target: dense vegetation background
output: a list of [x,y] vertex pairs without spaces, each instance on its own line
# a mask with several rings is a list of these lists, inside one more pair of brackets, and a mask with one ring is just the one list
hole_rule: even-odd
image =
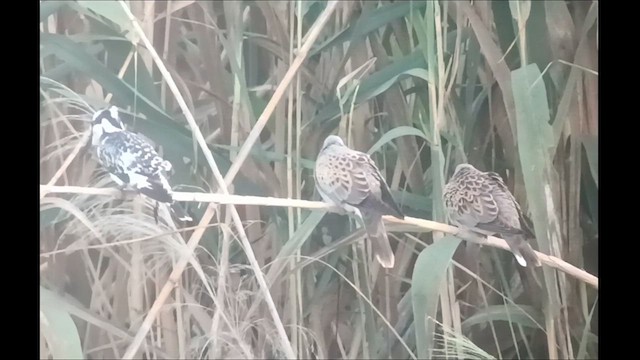
[[[547,266],[535,272],[543,287],[531,292],[531,274],[519,268],[508,251],[466,243],[438,232],[388,226],[397,264],[387,274],[370,260],[362,241],[342,242],[364,237],[348,217],[302,207],[280,207],[271,199],[233,207],[189,201],[190,211],[208,227],[198,230],[191,224],[155,224],[151,201],[125,201],[92,193],[89,189],[115,186],[82,147],[93,111],[112,104],[126,110],[126,126],[150,138],[176,168],[171,178],[178,192],[220,193],[219,174],[225,175],[229,194],[316,200],[312,171],[319,148],[327,134],[338,133],[354,148],[371,153],[406,215],[444,223],[441,189],[457,164],[467,162],[502,175],[534,225],[537,238],[532,246],[598,276],[598,1],[165,1],[40,1],[41,55],[41,185],[79,186],[73,192],[41,194],[41,358],[262,358],[267,357],[332,358],[597,358],[597,289]],[[190,257],[187,242],[196,250]]]

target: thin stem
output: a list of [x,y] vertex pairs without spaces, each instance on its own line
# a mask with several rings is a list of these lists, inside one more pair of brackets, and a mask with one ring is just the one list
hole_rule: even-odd
[[[322,202],[294,199],[217,194],[176,192],[173,197],[179,201],[208,202],[222,204],[247,205],[254,205],[303,208],[339,212],[337,208]],[[404,221],[390,216],[384,216],[385,221],[389,224],[387,230],[401,232],[415,232],[438,231],[457,236],[466,241],[477,243],[488,246],[509,250],[509,246],[503,239],[491,236],[486,238],[470,236],[456,227],[433,221],[405,216]],[[599,281],[597,277],[558,258],[536,251],[536,255],[542,263],[565,273],[597,289]],[[114,189],[90,188],[68,186],[58,186],[40,185],[40,191],[50,193],[74,193],[121,197],[121,191]]]

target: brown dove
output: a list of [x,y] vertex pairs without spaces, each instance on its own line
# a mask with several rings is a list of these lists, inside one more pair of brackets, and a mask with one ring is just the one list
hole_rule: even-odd
[[469,164],[460,164],[456,168],[452,177],[444,188],[443,197],[445,208],[452,223],[463,229],[472,231],[486,235],[500,234],[508,244],[518,263],[525,268],[529,262],[540,267],[540,262],[532,248],[525,238],[525,232],[521,224],[522,213],[520,207],[500,176],[493,172],[482,172]]
[[377,261],[385,268],[390,268],[394,266],[395,258],[388,239],[382,218],[383,215],[390,215],[403,220],[404,216],[392,197],[387,184],[373,161],[368,154],[351,149],[346,146],[340,137],[331,134],[325,140],[317,158],[314,173],[316,187],[324,201],[358,217],[362,222],[369,238]]

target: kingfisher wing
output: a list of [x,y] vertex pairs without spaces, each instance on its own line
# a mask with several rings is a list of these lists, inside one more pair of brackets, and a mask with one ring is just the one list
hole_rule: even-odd
[[151,144],[136,134],[128,132],[117,132],[104,135],[98,151],[98,158],[107,171],[116,176],[124,182],[137,189],[142,193],[158,201],[167,202],[172,202],[172,190],[163,172],[171,170],[171,164],[159,156]]
[[131,132],[122,132],[113,134],[118,137],[114,142],[118,148],[121,155],[121,162],[128,172],[134,172],[141,175],[150,176],[157,174],[161,172],[166,172],[170,171],[172,167],[170,163],[158,155],[153,146],[141,137]]

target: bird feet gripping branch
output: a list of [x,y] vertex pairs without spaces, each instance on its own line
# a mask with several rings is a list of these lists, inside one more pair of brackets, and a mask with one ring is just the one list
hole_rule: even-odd
[[120,192],[120,195],[118,199],[122,202],[123,202],[134,197],[138,195],[137,191],[131,189],[125,184],[121,185],[116,186]]

